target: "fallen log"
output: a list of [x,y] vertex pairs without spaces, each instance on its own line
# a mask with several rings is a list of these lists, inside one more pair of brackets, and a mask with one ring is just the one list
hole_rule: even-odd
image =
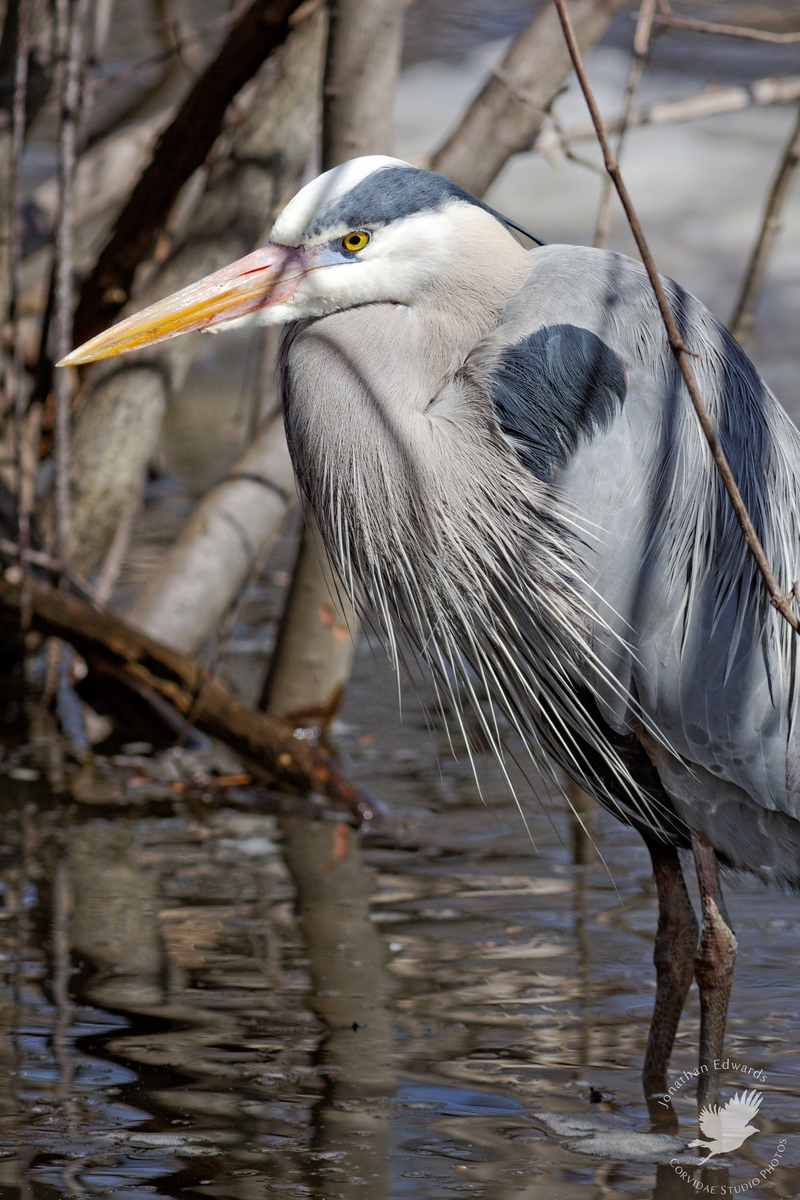
[[[109,613],[96,611],[76,597],[38,581],[32,585],[32,627],[44,635],[57,637],[73,646],[86,661],[90,671],[109,674],[151,689],[198,729],[226,743],[247,761],[266,782],[299,794],[322,793],[335,806],[352,813],[359,823],[377,824],[388,831],[395,826],[386,809],[346,779],[331,761],[306,740],[297,738],[289,724],[245,706],[222,680],[207,671],[191,658],[144,635]],[[0,583],[0,604],[10,628],[18,629],[20,588],[2,579]]]

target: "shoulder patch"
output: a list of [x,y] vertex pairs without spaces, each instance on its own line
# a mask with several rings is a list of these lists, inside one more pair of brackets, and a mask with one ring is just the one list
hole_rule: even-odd
[[603,341],[589,330],[571,325],[557,325],[538,330],[502,352],[492,378],[492,399],[499,426],[511,441],[524,466],[539,479],[548,482],[556,469],[566,464],[581,435],[591,437],[597,430],[606,428],[624,403],[627,387],[625,366],[622,359]]

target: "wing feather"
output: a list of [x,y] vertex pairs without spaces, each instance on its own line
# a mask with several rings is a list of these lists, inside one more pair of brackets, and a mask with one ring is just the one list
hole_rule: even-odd
[[[610,631],[597,631],[596,650],[615,686],[596,680],[606,722],[621,735],[637,726],[635,700],[672,749],[686,779],[699,767],[718,783],[719,829],[708,830],[718,849],[737,865],[794,884],[800,882],[800,752],[796,732],[800,695],[797,638],[771,606],[721,484],[674,363],[643,267],[623,256],[577,247],[550,246],[534,253],[535,267],[481,353],[499,424],[528,470],[550,482],[574,531],[574,545],[589,598]],[[668,295],[688,344],[700,355],[694,365],[703,395],[781,587],[788,592],[800,572],[800,436],[734,340],[696,299],[665,279]],[[715,805],[687,789],[683,802],[705,809],[688,823],[700,829]],[[753,821],[743,822],[741,805],[752,807]]]

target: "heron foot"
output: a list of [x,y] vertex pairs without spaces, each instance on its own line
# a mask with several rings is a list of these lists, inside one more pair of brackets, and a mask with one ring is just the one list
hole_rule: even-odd
[[698,1107],[716,1103],[718,1091],[718,1073],[714,1063],[722,1058],[724,1035],[737,951],[737,941],[729,921],[722,895],[715,851],[705,837],[693,833],[692,844],[702,905],[703,920],[702,931],[694,963],[694,971],[700,995],[701,1016],[698,1093]]
[[694,973],[694,962],[698,941],[698,924],[689,898],[676,847],[653,841],[648,843],[659,902],[659,918],[653,957],[656,970],[656,998],[650,1025],[643,1072],[643,1086],[651,1117],[668,1119],[673,1107],[664,1097],[667,1092],[667,1074],[670,1057],[682,1010]]

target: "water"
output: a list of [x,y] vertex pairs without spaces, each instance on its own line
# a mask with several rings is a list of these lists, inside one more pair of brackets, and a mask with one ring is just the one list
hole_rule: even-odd
[[[411,825],[409,843],[393,844],[375,834],[363,844],[342,823],[282,818],[201,799],[55,805],[38,782],[8,780],[0,816],[4,908],[0,913],[2,1060],[0,1196],[298,1196],[423,1200],[460,1194],[493,1197],[680,1197],[697,1194],[668,1161],[680,1158],[688,1175],[718,1189],[742,1185],[784,1148],[775,1171],[748,1195],[789,1198],[800,1191],[800,1071],[794,966],[800,953],[797,903],[746,881],[727,887],[740,947],[726,1050],[739,1063],[766,1076],[757,1133],[738,1151],[700,1172],[686,1143],[698,1135],[692,1083],[681,1086],[675,1101],[679,1142],[650,1124],[638,1082],[653,991],[651,957],[656,911],[646,855],[635,835],[600,812],[595,833],[605,861],[576,868],[562,800],[545,792],[523,802],[536,846],[530,843],[491,763],[485,762],[487,805],[480,799],[463,758],[447,759],[443,729],[430,734],[410,688],[403,725],[396,720],[396,693],[366,645],[338,730],[348,771],[388,799]],[[672,1059],[674,1078],[695,1063],[699,1018],[692,992]],[[747,1073],[731,1069],[723,1093],[753,1084]],[[148,756],[118,772],[140,781]]]

